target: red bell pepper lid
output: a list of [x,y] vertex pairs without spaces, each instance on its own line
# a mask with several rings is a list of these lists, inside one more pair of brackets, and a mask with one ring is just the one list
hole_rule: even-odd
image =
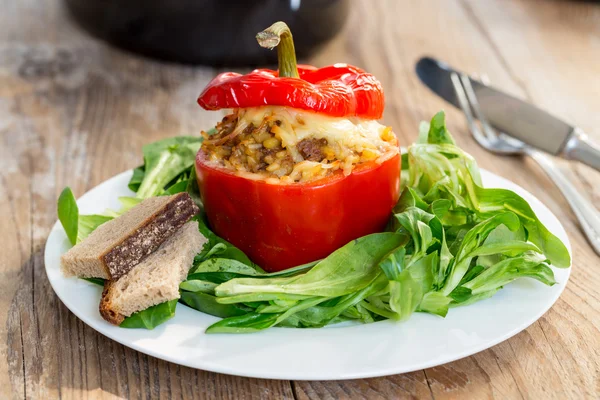
[[232,72],[221,73],[210,82],[198,98],[199,105],[207,110],[256,107],[269,105],[276,106],[284,106],[311,111],[335,117],[356,117],[368,119],[378,119],[382,117],[384,106],[384,95],[380,82],[372,75],[357,67],[345,64],[336,64],[321,68],[305,65],[297,65],[292,35],[287,25],[281,21],[275,23],[265,30],[257,34],[258,45],[271,49],[277,47],[278,57],[278,71],[266,69],[257,69],[246,75]]

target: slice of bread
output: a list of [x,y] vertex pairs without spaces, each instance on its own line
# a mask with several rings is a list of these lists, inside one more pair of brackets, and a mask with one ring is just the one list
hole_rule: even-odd
[[147,257],[128,273],[115,281],[107,281],[102,296],[99,309],[104,319],[113,324],[118,325],[127,317],[134,313],[164,302],[180,298],[179,285],[186,277],[189,270],[192,266],[195,255],[199,253],[207,240],[199,231],[197,221],[191,221],[183,226],[168,239],[153,253]]
[[93,277],[114,280],[124,275],[142,260],[154,251],[168,238],[195,215],[200,211],[188,193],[179,193],[171,196],[163,196],[148,198],[122,215],[101,225],[85,239],[76,245],[61,257],[61,264],[64,275],[85,278]]

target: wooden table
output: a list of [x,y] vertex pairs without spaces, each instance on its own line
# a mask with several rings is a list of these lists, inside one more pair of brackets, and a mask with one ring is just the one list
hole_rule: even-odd
[[[430,92],[418,80],[413,70],[417,58],[429,53],[471,73],[486,74],[493,83],[572,122],[600,141],[600,4],[574,1],[463,0],[355,1],[347,29],[309,62],[320,65],[343,61],[361,66],[379,77],[387,93],[385,123],[392,125],[404,144],[414,141],[418,123],[444,107],[448,113],[449,125],[460,145],[475,156],[480,165],[523,186],[547,204],[567,229],[573,249],[574,264],[568,287],[556,305],[530,328],[507,341],[471,357],[442,366],[406,374],[373,379],[332,382],[292,382],[241,378],[186,368],[140,354],[100,335],[72,315],[53,293],[43,267],[44,242],[56,218],[55,201],[63,186],[70,185],[78,196],[113,175],[140,164],[141,145],[164,137],[192,133],[211,126],[220,116],[200,110],[194,99],[216,71],[212,69],[168,64],[145,59],[114,49],[83,34],[67,17],[61,3],[55,0],[3,1],[0,14],[0,238],[0,398],[195,398],[500,398],[593,398],[600,393],[600,261],[580,233],[576,220],[562,195],[530,159],[493,156],[478,147],[469,135],[462,115]],[[566,173],[594,202],[600,201],[600,174],[581,165],[562,163]]]

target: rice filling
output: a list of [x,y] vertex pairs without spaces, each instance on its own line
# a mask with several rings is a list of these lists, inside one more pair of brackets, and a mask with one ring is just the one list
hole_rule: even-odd
[[281,107],[262,107],[250,109],[238,109],[227,115],[211,131],[201,133],[205,139],[201,148],[209,162],[233,171],[253,175],[252,178],[271,180],[276,179],[283,183],[306,182],[322,178],[341,170],[346,176],[360,163],[382,161],[398,153],[397,141],[391,129],[371,120],[354,120],[328,117],[309,112]]

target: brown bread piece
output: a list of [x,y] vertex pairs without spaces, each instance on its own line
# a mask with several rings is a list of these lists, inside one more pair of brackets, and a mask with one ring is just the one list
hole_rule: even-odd
[[186,277],[195,257],[202,249],[207,240],[199,231],[197,221],[191,221],[183,226],[161,245],[158,249],[143,260],[128,273],[117,280],[106,282],[99,308],[101,314],[104,319],[113,324],[118,325],[127,317],[134,313],[164,302],[180,298],[179,285]]
[[63,272],[66,276],[76,276],[84,278],[94,277],[115,280],[124,275],[142,260],[155,250],[168,238],[184,224],[200,211],[187,192],[169,196],[153,197],[145,200],[124,214],[115,219],[102,224],[85,239],[72,248],[60,258]]

